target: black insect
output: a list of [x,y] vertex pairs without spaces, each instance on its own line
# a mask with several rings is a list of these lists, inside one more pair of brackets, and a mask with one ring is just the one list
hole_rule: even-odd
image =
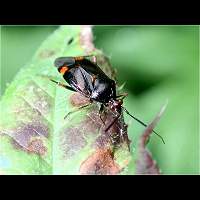
[[[73,91],[78,92],[89,99],[91,102],[78,108],[80,109],[89,105],[93,102],[98,102],[101,104],[99,112],[101,119],[101,115],[105,107],[114,113],[115,118],[105,129],[107,132],[122,114],[122,110],[126,112],[130,116],[144,126],[147,127],[147,125],[132,115],[122,106],[123,100],[127,95],[127,94],[116,95],[116,85],[115,81],[109,78],[101,69],[97,64],[96,57],[94,56],[79,56],[81,57],[60,57],[56,59],[54,65],[63,76],[66,81],[69,85],[65,85],[56,81],[51,79],[52,81],[65,88]],[[162,137],[154,131],[153,132],[161,138],[164,144],[164,141]],[[73,112],[69,112],[65,117],[66,117]],[[92,60],[88,59],[90,57],[92,58]]]

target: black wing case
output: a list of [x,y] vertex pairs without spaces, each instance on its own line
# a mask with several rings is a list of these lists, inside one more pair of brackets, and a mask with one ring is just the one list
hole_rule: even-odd
[[89,98],[92,92],[93,88],[91,80],[91,75],[86,72],[81,66],[77,66],[79,67],[74,67],[72,68],[67,72],[63,75],[64,78],[72,88],[86,97],[88,97]]
[[94,63],[87,59],[83,59],[82,61],[77,63],[78,64],[89,74],[92,76],[96,76],[97,78],[100,77],[104,79],[110,79],[97,64],[94,64]]

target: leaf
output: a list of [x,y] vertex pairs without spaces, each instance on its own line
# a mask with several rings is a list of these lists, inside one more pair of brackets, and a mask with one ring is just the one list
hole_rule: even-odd
[[167,102],[161,109],[154,119],[146,128],[139,140],[137,156],[138,157],[136,161],[136,174],[159,174],[161,173],[159,168],[155,160],[154,161],[151,154],[146,147],[146,145],[149,139],[151,134],[152,134],[153,130],[160,119],[167,105]]
[[[112,70],[108,60],[100,51],[95,48],[92,42],[92,34],[90,26],[62,26],[46,39],[28,64],[19,71],[14,80],[9,86],[1,100],[0,107],[1,111],[0,128],[0,173],[3,174],[93,174],[119,174],[125,169],[131,159],[131,156],[127,146],[129,142],[127,134],[127,127],[122,116],[110,130],[106,134],[103,130],[103,125],[98,116],[98,105],[94,104],[89,108],[83,109],[64,120],[64,116],[78,106],[85,104],[87,100],[78,94],[59,87],[43,76],[51,76],[58,81],[65,82],[53,66],[54,59],[61,56],[76,56],[92,54],[96,54],[98,63],[109,77],[115,78],[114,70]],[[105,123],[109,123],[113,118],[112,114],[108,112]]]

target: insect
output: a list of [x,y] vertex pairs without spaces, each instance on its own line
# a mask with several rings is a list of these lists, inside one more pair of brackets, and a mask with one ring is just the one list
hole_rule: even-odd
[[[128,95],[126,94],[116,95],[116,82],[108,77],[101,69],[98,65],[97,62],[96,56],[88,55],[89,56],[69,57],[60,57],[55,60],[54,64],[58,71],[62,74],[68,85],[63,84],[52,79],[50,80],[63,87],[72,91],[77,92],[86,97],[91,101],[89,103],[78,108],[78,110],[88,106],[89,105],[94,102],[100,103],[99,115],[102,121],[101,115],[106,107],[107,108],[114,113],[115,117],[113,121],[105,128],[105,132],[107,132],[122,114],[122,111],[126,112],[128,115],[147,128],[147,125],[129,113],[126,108],[122,106],[123,104],[123,99]],[[153,130],[154,133],[161,138],[164,144],[163,138],[157,133]],[[65,117],[66,117],[73,112],[69,112]],[[92,60],[88,58],[92,58]]]

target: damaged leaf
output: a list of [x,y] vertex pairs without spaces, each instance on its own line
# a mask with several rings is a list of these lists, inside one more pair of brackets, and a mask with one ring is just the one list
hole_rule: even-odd
[[[109,131],[105,133],[103,124],[98,116],[99,108],[96,103],[91,106],[73,114],[65,120],[64,117],[67,113],[75,109],[79,106],[86,104],[88,101],[78,94],[64,89],[50,81],[44,76],[53,77],[55,81],[65,82],[53,65],[55,58],[65,56],[76,56],[92,54],[96,54],[98,63],[110,78],[115,79],[115,71],[112,69],[108,59],[98,50],[94,46],[92,42],[92,32],[90,26],[62,26],[45,40],[29,63],[24,67],[20,71],[7,89],[0,102],[1,115],[0,122],[0,173],[3,174],[120,174],[124,171],[131,159],[131,155],[129,151],[129,141],[127,133],[127,127],[122,116]],[[113,119],[112,113],[108,112],[105,119],[106,124],[110,123]]]

